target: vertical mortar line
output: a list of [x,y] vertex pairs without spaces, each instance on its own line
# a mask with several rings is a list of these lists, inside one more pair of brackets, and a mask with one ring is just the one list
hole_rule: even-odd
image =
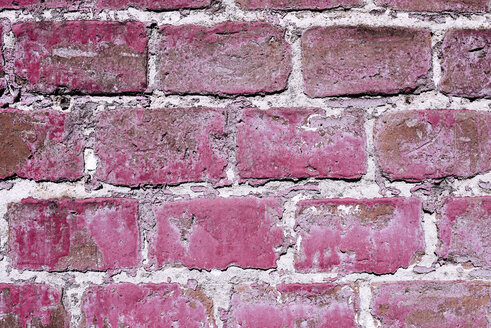
[[437,261],[436,250],[438,242],[438,231],[436,219],[436,215],[423,212],[423,217],[422,226],[425,244],[425,253],[423,257],[417,265],[428,267],[432,266]]
[[372,293],[371,286],[372,280],[370,279],[368,280],[364,280],[359,283],[360,307],[359,323],[362,327],[367,328],[375,328],[379,326],[380,322],[374,318],[371,312],[371,303],[373,295]]
[[431,35],[432,59],[432,65],[433,77],[432,77],[434,85],[436,91],[440,94],[439,87],[440,82],[442,73],[442,68],[440,60],[441,52],[441,44],[446,30],[437,26],[437,27],[431,29],[432,37]]
[[[158,84],[160,79],[158,65],[159,67],[160,39],[160,34],[159,32],[160,26],[158,25],[147,27],[148,44],[147,73],[147,84],[148,82],[147,90],[153,94],[154,94],[154,91],[160,89]],[[152,96],[149,103],[151,108],[154,101]]]
[[366,174],[362,176],[362,182],[365,183],[371,184],[375,183],[377,166],[376,161],[375,149],[374,144],[374,131],[373,131],[376,119],[375,115],[376,109],[370,110],[371,109],[364,111],[364,126],[366,138],[366,147],[367,169]]
[[301,30],[300,35],[296,35],[297,31],[295,25],[289,25],[284,29],[286,29],[285,38],[286,42],[290,45],[291,49],[291,60],[292,70],[288,79],[287,84],[288,82],[287,88],[285,92],[296,106],[302,106],[309,100],[306,100],[307,97],[304,93],[304,83],[302,73],[302,66],[301,43],[301,37],[304,32],[304,29]]

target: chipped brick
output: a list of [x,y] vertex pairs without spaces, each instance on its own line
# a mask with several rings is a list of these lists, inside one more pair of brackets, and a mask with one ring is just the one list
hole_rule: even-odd
[[347,8],[360,7],[364,4],[362,0],[297,0],[293,1],[287,0],[236,0],[238,4],[242,7],[246,9],[267,9],[290,10],[300,10],[304,9],[319,10],[334,8],[338,7]]

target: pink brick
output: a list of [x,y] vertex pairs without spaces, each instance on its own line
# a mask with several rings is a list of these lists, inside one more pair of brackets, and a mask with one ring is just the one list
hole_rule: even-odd
[[338,7],[347,8],[360,7],[364,4],[362,0],[297,0],[293,1],[287,0],[236,0],[238,4],[242,7],[246,9],[267,9],[290,10],[296,10],[307,9],[320,10],[334,8]]
[[15,176],[37,180],[75,180],[81,178],[84,173],[83,148],[83,138],[73,117],[69,114],[48,110],[22,111],[14,109],[0,109],[0,166],[0,179]]
[[442,0],[375,0],[375,4],[399,10],[412,11],[446,12],[485,12],[489,6],[487,4],[487,0],[458,0],[454,1]]
[[450,95],[460,96],[472,98],[483,97],[491,97],[491,80],[490,76],[491,68],[491,29],[484,29],[480,30],[451,30],[445,34],[442,46],[443,59],[442,62],[442,77],[440,83],[440,90]]
[[24,8],[33,9],[37,9],[58,8],[63,7],[72,9],[76,9],[80,2],[79,0],[73,0],[69,1],[65,0],[0,0],[0,8],[17,9]]
[[266,327],[270,328],[295,327],[308,327],[325,328],[329,327],[346,328],[361,327],[354,322],[359,310],[359,298],[357,293],[351,286],[326,283],[316,284],[280,284],[276,288],[266,285],[237,285],[234,290],[230,309],[223,328],[242,327]]
[[238,167],[241,178],[292,178],[313,177],[360,178],[366,171],[366,144],[362,112],[354,111],[346,111],[338,116],[325,116],[324,110],[316,108],[276,108],[265,111],[253,108],[245,109],[243,121],[238,127]]
[[0,327],[10,328],[21,327],[42,327],[65,328],[69,327],[69,316],[64,307],[62,301],[62,293],[61,289],[42,284],[10,284],[2,283],[0,286]]
[[[3,49],[3,38],[0,38],[0,57],[1,55],[0,62],[0,90],[4,90],[6,87],[7,86],[6,83],[4,76],[5,76],[3,54],[1,53],[1,49]],[[0,35],[3,35],[3,28],[4,27],[0,26]]]
[[302,201],[298,204],[295,229],[301,238],[301,243],[296,251],[294,263],[297,271],[304,272],[325,272],[330,271],[343,273],[368,272],[379,274],[395,272],[399,267],[407,267],[424,251],[424,240],[421,225],[421,201],[416,198],[398,198],[354,199],[330,199],[308,200]]
[[381,322],[381,327],[404,327],[437,328],[459,327],[464,328],[489,328],[489,315],[491,292],[491,283],[475,281],[471,282],[455,281],[406,281],[408,282],[378,283],[373,285],[373,297],[371,307],[375,318]]
[[343,95],[367,94],[371,95],[410,92],[426,84],[431,65],[431,40],[429,31],[417,29],[393,27],[339,26],[317,27],[307,30],[302,36],[302,42],[303,76],[305,84],[305,93],[311,97],[321,97]]
[[15,268],[25,269],[59,271],[68,270],[103,270],[133,267],[139,263],[139,233],[137,225],[138,205],[137,200],[120,198],[100,198],[96,199],[75,200],[71,199],[47,200],[24,199],[21,203],[12,203],[8,205],[7,217],[9,224],[9,255]]
[[94,286],[87,289],[82,298],[82,312],[83,316],[81,327],[183,327],[190,328],[215,327],[213,316],[213,301],[206,296],[199,286],[195,289],[186,288],[176,284],[146,284],[136,285],[127,283],[104,286]]
[[154,233],[149,239],[149,254],[150,262],[159,266],[166,264],[181,264],[189,268],[206,269],[225,269],[232,265],[244,268],[274,268],[280,253],[279,247],[285,244],[282,231],[277,225],[279,217],[283,214],[278,201],[272,198],[259,198],[245,197],[237,198],[198,199],[194,200],[170,202],[160,206],[155,206],[153,211],[157,222]]
[[227,147],[227,135],[225,131],[225,111],[220,109],[196,108],[179,108],[175,109],[133,109],[101,112],[97,117],[96,136],[97,134],[96,152],[99,158],[99,165],[95,176],[100,180],[115,184],[136,186],[142,184],[174,184],[193,181],[207,181],[215,184],[227,182],[225,171],[228,162]]
[[491,170],[491,114],[486,112],[462,110],[416,110],[414,111],[397,111],[386,114],[377,119],[374,130],[374,142],[379,165],[384,174],[392,180],[420,181],[426,179],[436,179],[448,176],[468,177]]
[[162,41],[161,46],[162,50],[161,67],[161,87],[166,93],[185,94],[213,94],[222,95],[245,94],[264,94],[279,91],[285,89],[287,85],[287,80],[291,70],[291,52],[290,47],[284,40],[285,29],[263,22],[226,22],[210,28],[196,25],[184,25],[178,26],[166,25],[161,28]]
[[438,216],[438,228],[439,244],[436,252],[438,256],[446,259],[450,259],[456,262],[471,262],[474,266],[491,267],[491,230],[490,226],[491,222],[491,196],[479,197],[448,198]]
[[179,9],[188,8],[200,8],[209,6],[212,0],[98,0],[96,5],[100,8],[123,9],[130,7],[140,8],[142,9],[161,10]]
[[17,78],[29,90],[50,93],[57,91],[79,92],[93,94],[108,94],[134,92],[141,92],[146,88],[147,38],[144,26],[139,22],[72,21],[58,22],[45,22],[22,22],[13,26],[13,31],[16,37],[15,56],[15,67]]

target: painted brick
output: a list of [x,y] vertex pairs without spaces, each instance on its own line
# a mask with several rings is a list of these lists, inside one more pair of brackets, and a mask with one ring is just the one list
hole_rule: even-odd
[[21,8],[36,9],[40,8],[42,9],[53,8],[66,7],[71,9],[75,9],[80,3],[80,1],[51,0],[0,0],[0,8],[15,9],[23,9]]
[[442,60],[442,76],[440,86],[441,91],[450,95],[460,96],[472,98],[481,97],[491,97],[491,80],[490,76],[491,66],[491,29],[484,29],[480,30],[451,30],[445,34],[442,46],[443,59]]
[[436,0],[375,0],[375,4],[399,10],[412,11],[447,12],[485,12],[489,6],[486,0],[460,0],[456,1]]
[[253,108],[245,109],[243,121],[238,127],[238,167],[241,178],[291,178],[314,177],[359,178],[366,172],[366,140],[362,113],[358,111],[345,111],[339,116],[325,116],[324,110],[317,108],[276,108],[265,111]]
[[359,7],[363,6],[363,0],[297,0],[293,1],[287,0],[236,0],[238,4],[242,7],[246,9],[267,9],[290,10],[298,10],[307,9],[320,10],[334,8],[338,7],[347,8]]
[[93,94],[108,94],[134,92],[142,92],[146,87],[147,36],[143,24],[139,22],[126,22],[80,21],[46,22],[27,22],[15,24],[12,29],[16,37],[15,54],[15,68],[17,80],[29,90],[45,93],[52,93],[56,91],[78,92]]
[[62,293],[61,289],[42,284],[10,284],[0,283],[0,327],[42,327],[65,328],[69,327],[69,316],[64,307],[62,301]]
[[178,263],[190,268],[205,269],[225,269],[232,265],[244,268],[274,268],[281,251],[276,249],[285,243],[282,230],[277,226],[278,220],[282,214],[282,210],[277,200],[272,198],[233,197],[229,198],[201,199],[172,202],[159,206],[155,206],[153,210],[156,220],[155,232],[149,238],[149,258],[151,263],[159,265]]
[[398,198],[354,199],[331,199],[307,200],[299,202],[296,214],[296,224],[295,229],[301,238],[301,243],[296,252],[294,261],[295,269],[301,272],[320,272],[333,271],[342,273],[365,272],[370,272],[378,274],[395,272],[399,267],[407,267],[424,249],[424,240],[421,225],[421,201],[416,198]]
[[239,285],[235,286],[232,297],[231,306],[223,328],[242,327],[269,327],[273,328],[288,327],[332,327],[347,328],[360,327],[355,322],[355,317],[359,311],[359,298],[356,291],[350,286],[327,283],[318,283],[316,284],[280,284],[276,288],[265,285]]
[[100,198],[96,199],[74,200],[70,199],[46,200],[25,199],[21,202],[9,204],[6,217],[9,222],[9,256],[12,260],[13,266],[20,269],[48,270],[52,271],[75,270],[83,271],[90,270],[103,270],[133,267],[139,263],[139,234],[137,225],[138,205],[137,200],[120,198]]
[[[3,38],[0,38],[0,81],[0,91],[5,89],[7,85],[4,77],[5,76],[4,65],[4,57],[2,52],[1,49],[3,49]],[[4,27],[0,26],[0,35],[3,35],[3,28]]]
[[83,148],[83,138],[81,132],[77,130],[74,118],[69,114],[48,110],[21,111],[14,109],[0,109],[0,167],[0,179],[16,176],[37,180],[75,180],[81,178],[84,173]]
[[402,92],[410,92],[426,84],[431,65],[431,43],[430,32],[426,30],[394,27],[338,26],[317,27],[307,30],[302,36],[303,77],[305,84],[305,93],[311,97],[318,97],[365,94],[373,95],[380,94],[394,94]]
[[436,254],[440,257],[458,262],[470,262],[476,266],[491,267],[491,202],[491,196],[479,197],[448,198],[438,216],[439,220],[437,221],[439,241]]
[[491,283],[475,281],[471,282],[455,281],[406,281],[408,282],[377,283],[372,286],[374,295],[371,306],[374,315],[381,323],[381,327],[405,327],[438,328],[456,327],[467,328],[484,328],[489,327],[489,313],[491,293]]
[[419,181],[433,178],[437,179],[448,176],[468,177],[491,170],[491,113],[463,110],[416,110],[414,111],[399,111],[386,114],[377,119],[374,130],[374,142],[379,165],[384,174],[392,180],[398,180]]
[[127,283],[104,286],[93,286],[88,288],[82,298],[82,327],[184,327],[188,328],[215,327],[213,316],[213,301],[206,296],[199,286],[195,289],[183,287],[177,284],[146,284],[136,285]]
[[196,25],[184,25],[178,26],[166,25],[161,28],[162,41],[161,46],[162,50],[161,67],[161,87],[166,93],[187,94],[213,94],[222,95],[245,94],[262,94],[274,92],[285,89],[287,85],[287,80],[291,70],[291,52],[290,47],[284,39],[285,30],[263,22],[226,22],[210,28]]
[[193,181],[206,181],[214,183],[226,183],[225,169],[228,163],[225,126],[225,111],[220,109],[194,108],[176,109],[140,109],[109,111],[101,112],[97,117],[96,136],[97,134],[96,150],[99,160],[96,176],[100,180],[115,184],[136,186],[142,184],[174,184]]
[[177,9],[192,8],[201,8],[209,6],[212,0],[147,0],[98,0],[97,5],[100,8],[123,9],[130,7],[140,8],[140,9],[163,10]]

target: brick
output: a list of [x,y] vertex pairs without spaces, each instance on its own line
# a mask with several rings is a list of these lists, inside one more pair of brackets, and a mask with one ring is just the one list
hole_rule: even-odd
[[40,9],[57,8],[64,7],[72,9],[76,9],[80,2],[81,1],[49,0],[0,0],[0,8],[11,9],[25,9],[23,8],[32,9]]
[[295,229],[301,238],[301,243],[296,251],[294,260],[295,270],[302,272],[325,272],[330,271],[343,273],[366,272],[379,274],[395,272],[399,267],[408,267],[424,250],[424,240],[421,224],[421,201],[416,198],[397,198],[353,199],[329,199],[307,200],[299,202],[297,209]]
[[431,65],[431,41],[430,32],[426,30],[394,27],[338,26],[317,27],[307,30],[302,36],[301,40],[303,67],[302,68],[306,94],[311,97],[318,97],[365,94],[371,95],[405,93],[410,92],[426,84]]
[[9,222],[9,236],[8,241],[9,255],[15,268],[22,269],[45,270],[53,271],[74,270],[82,271],[93,270],[105,270],[134,267],[139,262],[139,233],[137,225],[138,202],[132,199],[116,198],[100,198],[96,199],[75,200],[71,199],[45,200],[25,199],[21,202],[9,204],[6,217]]
[[284,240],[282,231],[277,225],[278,218],[282,216],[282,210],[277,200],[272,198],[235,197],[231,198],[199,199],[166,203],[153,209],[156,221],[155,232],[149,237],[149,259],[151,263],[160,266],[167,264],[181,264],[189,268],[206,269],[225,269],[232,265],[244,268],[259,268],[264,269],[276,267],[276,261],[280,254],[278,247],[284,245]]
[[12,284],[0,283],[0,327],[42,327],[65,328],[69,327],[69,316],[64,307],[62,301],[62,292],[61,288],[57,288],[42,284],[32,284],[28,283],[20,284]]
[[467,97],[471,98],[484,97],[491,97],[491,80],[490,76],[491,66],[491,29],[483,29],[481,30],[451,30],[446,33],[442,45],[442,76],[440,84],[440,90],[445,93],[450,95]]
[[491,267],[491,230],[490,226],[491,222],[491,196],[485,197],[467,197],[459,198],[451,197],[446,200],[443,208],[437,216],[439,220],[437,221],[439,242],[436,253],[440,257],[446,259],[450,259],[456,262],[470,262],[476,266]]
[[125,9],[129,7],[133,7],[142,9],[159,10],[184,9],[185,8],[201,8],[209,6],[212,0],[168,0],[164,1],[160,0],[98,0],[97,6],[102,9],[106,8],[115,9]]
[[392,180],[420,181],[426,179],[439,179],[447,176],[468,177],[489,171],[491,167],[491,115],[485,112],[462,110],[415,110],[413,111],[400,111],[388,113],[377,119],[374,130],[374,143],[379,166],[383,173]]
[[363,6],[363,0],[298,0],[294,1],[284,0],[236,0],[238,4],[242,7],[246,9],[265,9],[288,10],[301,10],[305,9],[320,10],[334,8],[338,7],[347,8],[359,7]]
[[[0,38],[0,81],[0,91],[5,89],[7,85],[4,77],[5,76],[4,65],[4,57],[2,52],[1,49],[3,49],[3,38]],[[3,28],[4,27],[0,26],[0,35],[3,35]]]
[[27,90],[45,93],[62,92],[69,92],[95,94],[109,94],[135,92],[142,92],[146,87],[147,36],[143,24],[139,22],[128,22],[78,21],[52,22],[27,22],[15,24],[12,29],[16,37],[16,42],[14,51],[16,79],[19,83],[24,85]]
[[162,42],[160,87],[167,93],[178,94],[213,94],[217,95],[252,94],[264,94],[284,90],[287,85],[287,80],[291,70],[291,52],[290,47],[284,39],[285,30],[263,22],[226,22],[210,28],[196,25],[184,25],[178,26],[166,25],[161,28]]
[[310,177],[359,178],[366,172],[366,140],[362,113],[358,111],[346,111],[338,116],[325,116],[324,110],[317,108],[276,108],[265,111],[253,108],[245,109],[243,121],[238,127],[238,168],[241,178],[295,178]]
[[333,327],[346,328],[361,327],[355,323],[355,318],[359,312],[359,299],[358,295],[351,286],[328,283],[317,283],[315,284],[281,284],[275,287],[264,285],[238,285],[234,288],[230,308],[223,328],[240,327]]
[[139,109],[108,111],[102,112],[97,116],[96,137],[96,152],[99,158],[99,165],[96,172],[96,177],[100,180],[119,185],[164,184],[176,184],[184,182],[201,181],[207,181],[215,184],[227,182],[226,178],[225,169],[228,163],[225,126],[225,111],[221,109],[193,108],[178,108],[176,109]]
[[377,283],[372,286],[373,294],[371,308],[376,319],[380,320],[382,327],[405,327],[438,328],[456,327],[467,328],[484,328],[489,327],[489,313],[491,293],[491,282],[439,281],[405,281],[390,283]]
[[206,296],[199,286],[195,289],[186,288],[176,284],[146,284],[136,285],[128,283],[122,283],[105,286],[93,286],[88,288],[82,298],[82,322],[81,327],[183,327],[195,328],[206,327],[215,327],[213,316],[214,308],[213,301]]
[[486,12],[488,6],[486,0],[460,0],[456,1],[436,0],[375,0],[375,4],[382,6],[398,10],[411,11],[445,12]]
[[77,128],[73,115],[49,110],[22,111],[14,109],[0,109],[0,159],[0,179],[11,177],[16,175],[23,178],[33,179],[37,181],[48,180],[76,180],[82,177],[84,173],[83,146],[83,136]]

